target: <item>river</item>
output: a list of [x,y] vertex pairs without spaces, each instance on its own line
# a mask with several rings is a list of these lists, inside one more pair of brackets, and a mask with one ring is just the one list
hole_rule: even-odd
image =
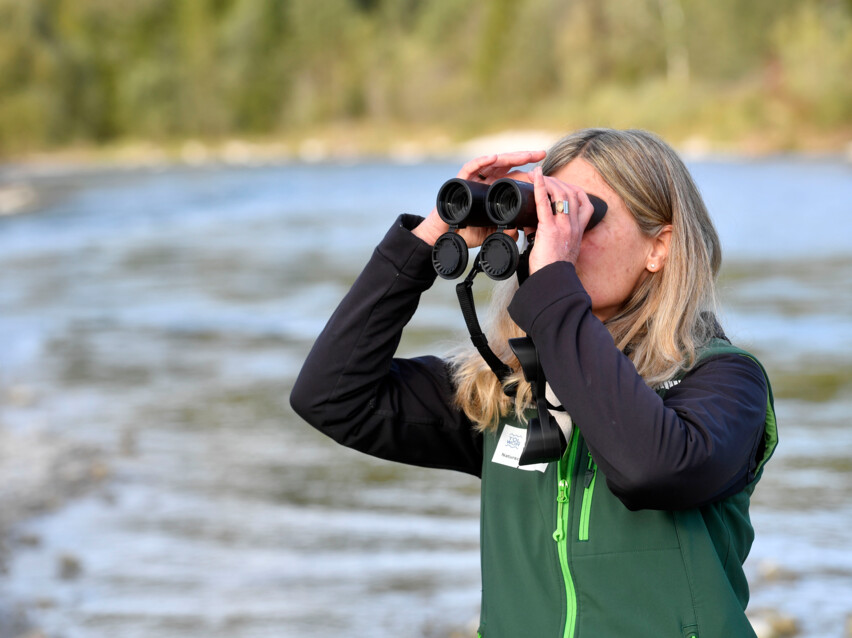
[[[18,522],[10,534],[0,593],[7,613],[52,638],[231,638],[396,637],[444,638],[475,623],[479,598],[477,479],[381,462],[338,447],[302,423],[288,407],[289,388],[315,336],[397,213],[429,211],[439,184],[457,171],[457,163],[376,163],[90,169],[0,167],[0,191],[19,194],[25,211],[0,217],[0,429],[18,436],[63,440],[97,451],[107,469],[88,491]],[[852,166],[838,159],[789,156],[758,160],[724,158],[689,162],[715,220],[726,251],[721,286],[728,335],[763,360],[775,388],[781,443],[752,501],[757,540],[747,564],[755,613],[770,609],[794,620],[802,637],[833,638],[843,635],[852,615],[852,272]],[[439,281],[426,294],[400,348],[405,356],[440,351],[464,336],[452,285]]]

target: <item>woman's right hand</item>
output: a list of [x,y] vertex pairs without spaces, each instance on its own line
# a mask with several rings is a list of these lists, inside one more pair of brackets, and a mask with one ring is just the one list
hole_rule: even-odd
[[[490,184],[503,177],[509,177],[523,181],[531,181],[526,172],[513,170],[514,168],[541,161],[546,155],[546,151],[519,151],[479,157],[466,163],[457,174],[458,178]],[[449,225],[440,218],[436,208],[433,208],[429,215],[411,232],[430,245],[434,244],[440,236],[449,231]],[[465,241],[469,248],[479,246],[487,236],[496,231],[496,227],[469,227],[458,230],[459,234]],[[517,229],[506,231],[515,240],[518,236]]]

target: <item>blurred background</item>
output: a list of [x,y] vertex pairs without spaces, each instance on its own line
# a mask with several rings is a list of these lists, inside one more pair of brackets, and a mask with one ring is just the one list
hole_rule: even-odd
[[[752,509],[757,538],[747,566],[752,589],[751,615],[760,636],[852,637],[852,253],[852,1],[520,0],[473,3],[450,0],[0,0],[0,638],[270,637],[441,638],[475,635],[479,595],[478,481],[469,477],[384,463],[337,447],[296,418],[288,406],[289,390],[310,345],[397,214],[429,212],[439,186],[468,158],[489,152],[545,148],[568,130],[587,126],[640,127],[656,131],[682,152],[712,212],[726,252],[720,283],[727,333],[765,362],[775,389],[782,443],[756,493]],[[402,356],[441,352],[466,337],[452,286],[439,280],[426,295],[400,346]],[[491,285],[476,281],[483,304]]]
[[410,142],[445,151],[448,143],[514,126],[566,130],[597,123],[653,129],[673,142],[752,151],[834,149],[848,141],[852,116],[852,9],[849,0],[695,0],[493,0],[483,3],[439,0],[0,0],[0,150],[7,156],[39,150],[137,143],[168,146],[192,138],[207,144],[222,143],[234,136],[292,150],[315,136],[314,152],[337,155],[386,150]]

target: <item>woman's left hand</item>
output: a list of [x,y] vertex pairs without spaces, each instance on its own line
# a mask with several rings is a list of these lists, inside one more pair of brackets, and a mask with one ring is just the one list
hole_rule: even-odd
[[[529,269],[530,275],[547,265],[559,261],[575,263],[579,255],[583,233],[591,218],[594,209],[586,193],[579,188],[552,177],[544,176],[539,166],[530,173],[535,190],[538,224],[535,234],[535,241],[529,258]],[[553,205],[558,202],[566,202],[568,209],[561,212],[554,212]]]

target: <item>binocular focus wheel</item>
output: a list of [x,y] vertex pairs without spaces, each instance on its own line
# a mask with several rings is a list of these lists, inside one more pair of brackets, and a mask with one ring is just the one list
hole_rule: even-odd
[[466,270],[469,255],[467,246],[463,238],[452,232],[448,232],[439,237],[432,248],[432,264],[437,274],[444,279],[456,279]]
[[490,278],[496,280],[506,280],[515,273],[519,263],[520,257],[517,245],[513,239],[500,231],[489,235],[482,245],[480,253],[480,264],[483,271]]

